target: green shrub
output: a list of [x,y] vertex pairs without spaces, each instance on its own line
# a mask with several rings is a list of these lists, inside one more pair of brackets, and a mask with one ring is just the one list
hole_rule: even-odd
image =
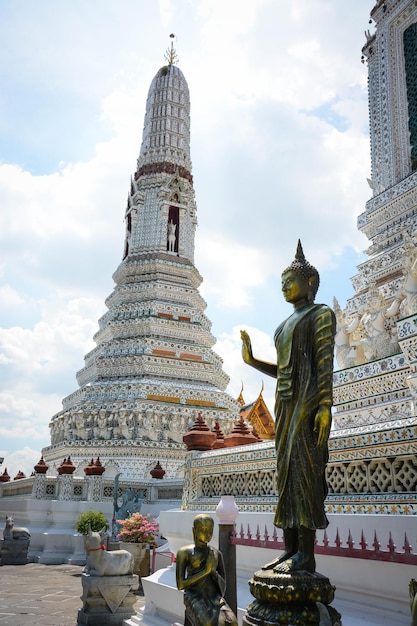
[[103,512],[101,511],[88,510],[80,514],[77,520],[76,525],[76,529],[79,533],[84,535],[88,534],[89,527],[91,527],[91,530],[95,532],[100,532],[104,527],[106,531],[109,527],[107,520]]

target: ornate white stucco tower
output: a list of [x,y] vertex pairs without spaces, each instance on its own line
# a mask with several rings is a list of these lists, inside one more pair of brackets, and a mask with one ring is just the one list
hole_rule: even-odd
[[229,379],[222,369],[222,361],[211,349],[215,341],[210,332],[210,323],[204,313],[206,305],[198,290],[202,279],[194,264],[194,240],[197,221],[190,155],[190,103],[188,86],[180,69],[174,65],[175,53],[172,47],[167,57],[168,64],[158,71],[151,84],[147,100],[142,144],[136,170],[130,186],[125,217],[126,233],[122,262],[114,273],[115,289],[105,302],[109,310],[99,321],[99,329],[94,338],[98,346],[85,356],[85,365],[77,374],[79,389],[63,400],[63,410],[51,419],[51,446],[43,451],[46,462],[59,464],[69,453],[80,474],[93,456],[98,456],[108,470],[122,472],[124,478],[149,478],[149,472],[159,459],[168,479],[181,476],[186,451],[181,439],[200,411],[211,428],[217,420],[223,430],[229,431],[239,413],[239,404],[225,392]]
[[[338,320],[336,343],[336,357],[340,370],[335,373],[334,388],[335,417],[331,451],[334,462],[330,467],[329,480],[334,493],[346,494],[343,506],[352,508],[351,501],[360,502],[359,512],[372,512],[380,505],[378,512],[417,512],[417,500],[415,496],[417,412],[416,408],[417,392],[417,0],[379,0],[370,13],[376,27],[374,35],[367,31],[362,60],[368,64],[369,80],[369,102],[372,178],[369,182],[373,193],[358,221],[358,227],[369,239],[368,257],[358,268],[358,274],[351,280],[356,293],[348,302],[344,311],[335,303]],[[369,489],[371,495],[358,497]]]

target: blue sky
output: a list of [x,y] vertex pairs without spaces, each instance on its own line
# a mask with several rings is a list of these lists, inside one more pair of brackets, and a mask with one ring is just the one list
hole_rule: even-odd
[[[140,149],[147,91],[174,33],[179,64],[188,82],[191,98],[191,153],[199,223],[196,241],[196,265],[204,279],[201,289],[226,372],[231,376],[230,392],[237,397],[243,380],[246,401],[258,396],[263,378],[240,361],[239,328],[249,328],[258,357],[273,358],[272,335],[278,323],[291,312],[280,294],[280,273],[291,261],[300,236],[307,258],[317,266],[322,277],[318,300],[331,304],[335,295],[343,307],[353,292],[350,282],[369,242],[356,229],[356,220],[372,193],[365,179],[370,176],[366,66],[359,61],[374,1],[295,0],[291,2],[268,0],[244,3],[239,0],[136,0],[42,1],[4,0],[0,5],[0,82],[0,246],[0,451],[11,474],[30,471],[49,441],[49,420],[61,407],[61,399],[76,389],[75,372],[82,367],[84,354],[93,347],[98,318],[105,310],[104,299],[112,292],[112,274],[121,261],[124,235],[123,217],[130,178]],[[273,381],[266,381],[265,396],[272,411]]]

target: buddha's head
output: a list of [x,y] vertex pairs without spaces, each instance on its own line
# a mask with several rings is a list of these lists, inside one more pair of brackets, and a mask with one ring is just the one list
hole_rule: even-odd
[[294,261],[282,273],[282,289],[285,299],[289,302],[295,304],[301,299],[309,302],[313,302],[317,293],[319,285],[319,274],[315,267],[310,264],[305,258],[300,240],[299,239]]

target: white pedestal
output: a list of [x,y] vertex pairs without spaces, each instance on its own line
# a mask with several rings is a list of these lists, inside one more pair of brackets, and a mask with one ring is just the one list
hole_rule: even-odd
[[124,620],[130,617],[134,612],[133,606],[137,599],[135,592],[139,586],[139,578],[137,575],[113,576],[91,576],[87,574],[82,574],[82,587],[83,593],[81,598],[83,602],[83,606],[78,613],[78,625],[93,626],[122,626]]
[[185,611],[183,601],[183,592],[178,590],[176,586],[175,563],[167,568],[159,570],[150,576],[142,579],[142,583],[146,602],[145,606],[139,610],[137,614],[124,621],[124,626],[172,626],[173,622],[183,624]]

